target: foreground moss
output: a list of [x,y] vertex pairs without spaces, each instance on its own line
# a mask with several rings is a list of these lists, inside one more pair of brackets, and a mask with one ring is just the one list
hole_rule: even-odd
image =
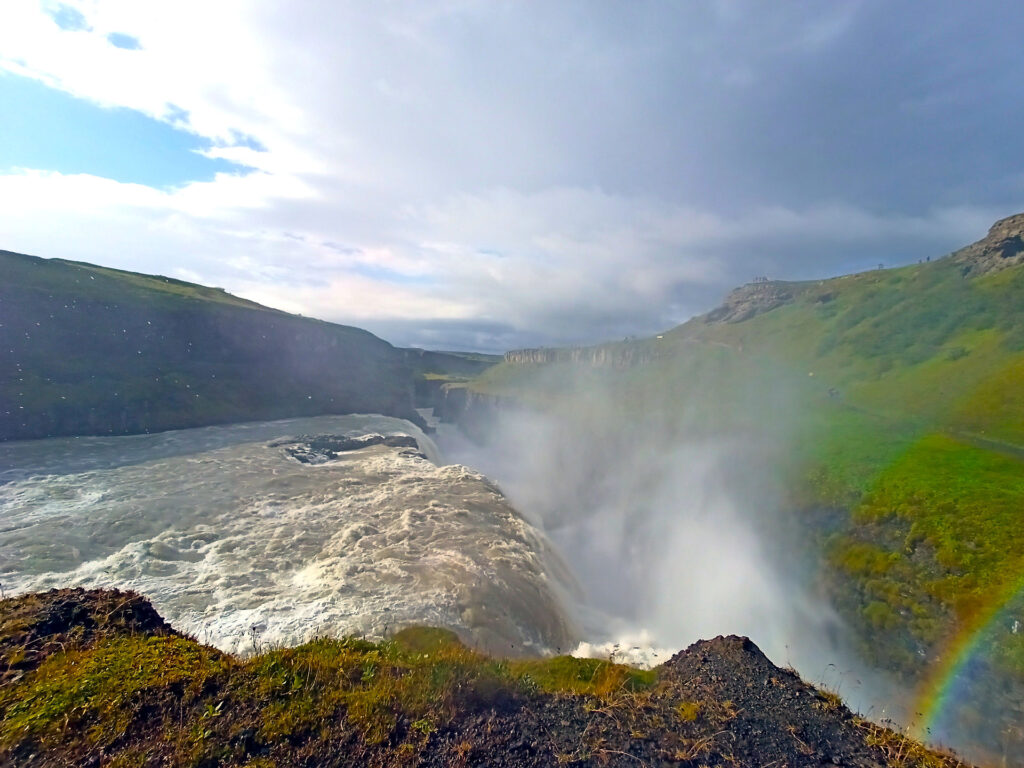
[[0,688],[0,747],[18,755],[42,750],[73,751],[119,748],[120,762],[130,766],[141,753],[133,745],[139,726],[155,730],[161,742],[172,745],[176,758],[188,766],[230,760],[254,745],[290,744],[333,739],[344,732],[368,745],[399,745],[403,754],[414,755],[434,731],[449,726],[459,713],[495,707],[542,692],[567,692],[606,703],[621,692],[652,686],[656,675],[605,661],[567,657],[511,662],[488,658],[469,649],[450,631],[424,627],[405,629],[387,642],[373,643],[357,638],[320,638],[295,648],[272,650],[249,659],[237,659],[182,636],[108,635],[90,645],[49,655],[38,667]]
[[[23,654],[18,667],[8,667],[0,685],[0,765],[215,766],[293,766],[490,765],[515,767],[556,765],[742,765],[780,760],[796,768],[835,759],[848,766],[951,767],[959,763],[909,741],[897,761],[884,757],[900,736],[876,725],[870,732],[853,720],[841,702],[771,664],[747,639],[725,637],[696,645],[656,671],[644,671],[602,660],[566,658],[504,660],[483,656],[464,646],[450,630],[409,627],[387,641],[319,638],[295,648],[276,649],[247,659],[234,658],[174,632],[163,624],[144,600],[127,593],[67,590],[0,601],[0,649],[11,651],[20,640],[50,649],[42,655]],[[111,621],[112,607],[123,614]]]
[[10,747],[24,740],[33,740],[44,746],[54,746],[71,739],[79,739],[91,746],[106,747],[125,738],[130,726],[139,719],[143,709],[162,697],[169,696],[183,705],[199,699],[217,679],[223,680],[234,660],[183,637],[130,636],[103,640],[93,648],[60,653],[49,657],[38,668],[21,680],[0,690],[0,708],[5,713],[0,725],[0,745]]

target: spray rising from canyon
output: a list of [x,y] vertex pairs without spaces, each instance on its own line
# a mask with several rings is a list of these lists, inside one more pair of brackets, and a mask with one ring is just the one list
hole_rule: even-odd
[[612,651],[621,659],[652,663],[697,640],[723,634],[748,635],[780,664],[792,664],[806,677],[840,689],[854,707],[894,715],[892,687],[856,659],[844,641],[845,629],[816,580],[816,548],[786,506],[785,469],[798,429],[799,401],[783,377],[732,377],[729,392],[717,386],[720,370],[690,370],[685,377],[671,377],[658,370],[596,370],[566,365],[536,368],[524,389],[530,397],[489,409],[474,425],[475,442],[450,428],[441,430],[438,442],[447,459],[471,465],[496,480],[515,506],[556,544],[586,594],[576,616],[587,638],[580,651],[598,656]]

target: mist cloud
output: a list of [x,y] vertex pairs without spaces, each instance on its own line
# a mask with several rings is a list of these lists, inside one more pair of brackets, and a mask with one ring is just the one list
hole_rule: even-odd
[[498,483],[517,509],[553,541],[581,586],[582,601],[573,605],[586,642],[579,650],[605,657],[612,649],[625,659],[658,661],[700,639],[728,633],[750,636],[776,663],[795,666],[806,679],[842,686],[850,705],[896,716],[902,700],[883,673],[875,673],[849,646],[850,633],[833,607],[820,577],[820,547],[789,506],[786,465],[801,431],[801,398],[786,375],[759,368],[759,375],[745,376],[737,358],[727,380],[705,357],[674,378],[660,363],[629,371],[554,365],[523,374],[534,405],[506,403],[469,413],[475,442],[447,424],[441,427],[437,442],[446,459],[476,467]]

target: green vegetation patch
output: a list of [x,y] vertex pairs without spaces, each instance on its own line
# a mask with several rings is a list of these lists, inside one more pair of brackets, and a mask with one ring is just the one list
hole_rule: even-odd
[[934,549],[934,558],[944,572],[942,579],[931,586],[940,598],[951,601],[962,615],[987,605],[988,597],[1010,580],[1019,577],[1024,561],[1024,461],[960,442],[948,436],[935,434],[923,438],[899,461],[883,474],[876,487],[855,514],[856,522],[872,522],[894,518],[909,526],[904,551],[911,554],[919,543]]
[[891,660],[910,670],[931,647],[980,613],[993,608],[993,603],[1024,571],[1024,461],[937,433],[923,437],[883,473],[854,513],[850,530],[832,538],[828,556],[833,567],[851,579],[856,606],[866,626],[877,632],[892,632],[891,643],[873,642],[876,653],[884,645]]
[[269,741],[312,734],[324,723],[344,717],[368,743],[377,744],[393,737],[401,722],[422,735],[448,723],[459,709],[510,697],[516,692],[515,680],[504,665],[477,654],[454,640],[446,630],[424,630],[404,636],[420,635],[414,643],[392,641],[376,644],[353,638],[339,640],[319,639],[296,648],[273,651],[247,662],[245,680],[232,694],[239,704],[252,700],[268,702],[261,715],[260,736]]
[[657,676],[653,670],[643,670],[598,659],[559,656],[548,659],[509,662],[510,671],[520,680],[535,684],[538,689],[550,693],[570,693],[607,699],[621,692],[635,692],[649,688],[656,682]]
[[887,419],[838,403],[810,408],[804,416],[801,434],[793,453],[793,465],[788,472],[791,479],[788,486],[791,499],[798,508],[824,507],[852,510],[873,487],[882,471],[898,459],[913,444],[917,430],[914,424]]
[[144,708],[167,696],[186,701],[200,697],[211,682],[225,675],[233,665],[230,657],[181,637],[136,635],[104,640],[91,649],[54,654],[16,684],[0,689],[0,745],[9,747],[27,738],[51,745],[69,738],[82,738],[92,746],[107,746],[123,739]]
[[542,692],[589,696],[608,700],[617,694],[649,688],[655,681],[654,673],[599,660],[562,657],[524,661],[495,660],[468,649],[449,630],[419,627],[404,630],[389,642],[373,643],[356,638],[315,640],[295,648],[277,649],[242,662],[183,637],[134,635],[103,639],[90,648],[53,654],[18,681],[0,688],[0,746],[8,750],[64,747],[119,748],[126,765],[131,763],[138,726],[147,711],[163,710],[163,739],[196,765],[214,757],[214,745],[237,745],[241,733],[257,745],[310,743],[344,731],[355,732],[367,745],[408,743],[414,748],[461,713],[504,706]]
[[992,440],[1024,444],[1024,357],[1018,357],[1010,362],[978,384],[974,390],[956,405],[951,421],[956,428]]

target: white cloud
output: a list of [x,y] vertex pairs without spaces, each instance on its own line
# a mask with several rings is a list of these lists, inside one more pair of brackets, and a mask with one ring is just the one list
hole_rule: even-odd
[[[778,65],[787,75],[798,59],[820,76],[832,46],[856,33],[865,3],[810,15],[798,4],[767,16],[740,2],[721,2],[711,15],[690,7],[667,15],[662,4],[638,4],[626,15],[577,12],[573,7],[464,1],[407,4],[203,2],[196,0],[69,0],[89,28],[61,30],[43,4],[8,3],[0,27],[0,70],[35,78],[100,105],[129,107],[213,141],[204,154],[258,169],[164,191],[87,176],[28,170],[0,176],[0,247],[202,280],[291,311],[394,330],[397,341],[437,338],[461,323],[485,343],[586,340],[663,328],[713,304],[727,287],[761,273],[798,277],[829,274],[862,248],[866,264],[879,261],[872,250],[895,247],[894,259],[939,253],[982,234],[989,222],[1013,206],[935,197],[926,205],[882,215],[840,194],[847,178],[813,196],[784,194],[777,181],[755,185],[759,168],[745,159],[773,124],[745,122]],[[106,40],[112,32],[136,38],[140,50],[118,49]]]
[[[653,332],[710,306],[744,269],[745,259],[735,256],[773,244],[778,249],[793,241],[870,247],[901,236],[967,241],[995,217],[991,211],[945,209],[921,218],[881,217],[838,205],[804,212],[768,207],[734,219],[650,200],[614,196],[593,190],[560,188],[529,195],[502,189],[480,196],[459,195],[441,203],[398,211],[384,228],[391,234],[340,246],[325,239],[329,228],[321,221],[302,234],[291,232],[270,201],[288,190],[276,189],[273,175],[229,176],[167,192],[90,176],[27,172],[0,177],[0,207],[8,213],[0,223],[0,241],[11,249],[32,252],[40,231],[46,231],[47,255],[80,259],[128,269],[141,269],[225,287],[232,292],[285,310],[338,321],[408,329],[400,340],[414,341],[418,333],[456,321],[516,328],[522,338],[593,341],[630,332]],[[762,270],[778,274],[786,253]],[[823,276],[828,268],[809,262],[804,270]],[[695,287],[706,297],[701,304],[688,296]],[[291,190],[301,204],[308,189]]]

